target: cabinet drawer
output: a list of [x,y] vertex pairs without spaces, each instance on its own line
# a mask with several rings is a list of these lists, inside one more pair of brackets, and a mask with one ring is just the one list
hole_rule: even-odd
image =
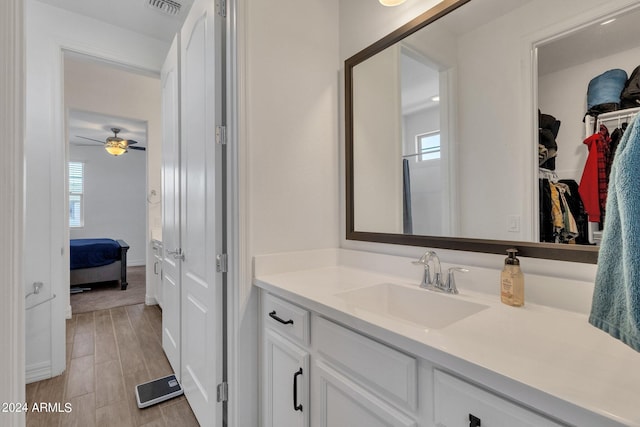
[[320,353],[344,371],[346,375],[384,399],[410,411],[415,411],[417,407],[417,363],[416,359],[376,341],[322,318],[318,318],[314,323],[314,343]]
[[306,345],[309,345],[309,319],[310,315],[308,311],[289,302],[268,293],[263,293],[263,306],[262,313],[264,325],[278,331],[283,334]]
[[464,425],[491,426],[547,427],[545,426],[559,427],[562,426],[538,414],[446,373],[435,369],[434,374],[434,419],[438,427],[455,427]]

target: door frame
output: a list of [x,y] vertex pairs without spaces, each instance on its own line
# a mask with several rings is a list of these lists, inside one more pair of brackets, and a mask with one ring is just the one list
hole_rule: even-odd
[[[50,190],[51,228],[48,235],[51,267],[45,280],[50,281],[51,291],[59,296],[51,302],[50,326],[51,354],[49,366],[29,368],[26,379],[30,382],[58,375],[66,369],[66,347],[65,343],[66,327],[65,318],[71,318],[68,284],[69,270],[65,266],[69,264],[68,245],[69,230],[65,204],[67,188],[65,188],[66,178],[67,143],[66,139],[63,77],[65,52],[80,54],[143,74],[159,77],[159,69],[155,70],[152,56],[142,57],[131,49],[114,50],[110,47],[111,42],[98,35],[94,37],[82,37],[86,32],[75,37],[70,35],[73,30],[53,26],[43,29],[32,38],[32,46],[30,51],[25,50],[25,59],[38,54],[41,60],[49,59],[47,67],[37,81],[45,83],[52,89],[44,98],[42,102],[47,106],[50,121],[46,123],[50,137]],[[25,21],[30,22],[29,9],[36,5],[25,5]],[[37,14],[40,10],[36,9],[31,26],[43,18]],[[41,115],[36,115],[33,120],[42,120]],[[23,251],[27,243],[23,238]],[[30,33],[29,29],[25,27],[25,33]],[[50,7],[46,5],[37,7]],[[27,69],[26,80],[29,72]]]
[[[23,67],[25,59],[24,15],[23,0],[7,0],[0,5],[0,38],[10,42],[0,44],[0,54],[7,62],[6,72],[0,78],[0,87],[7,96],[0,98],[0,121],[9,143],[5,145],[5,155],[0,158],[0,165],[10,179],[0,181],[1,193],[7,196],[0,211],[0,235],[7,239],[0,257],[0,271],[3,271],[6,285],[4,287],[5,297],[0,300],[1,338],[8,350],[0,353],[1,374],[4,384],[0,397],[3,402],[25,402],[25,313],[23,272],[24,210],[24,164],[25,110],[26,99],[25,88],[26,77]],[[25,414],[17,412],[11,414],[2,414],[3,419],[10,427],[24,425]]]

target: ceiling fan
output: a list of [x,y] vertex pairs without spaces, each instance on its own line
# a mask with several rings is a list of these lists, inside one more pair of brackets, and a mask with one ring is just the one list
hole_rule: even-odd
[[99,140],[87,137],[77,135],[78,138],[86,139],[104,144],[105,149],[110,155],[118,156],[128,152],[128,149],[145,151],[147,149],[144,147],[140,147],[132,145],[139,142],[132,140],[128,140],[118,137],[118,133],[122,130],[114,127],[110,129],[115,135],[109,137],[104,141]]

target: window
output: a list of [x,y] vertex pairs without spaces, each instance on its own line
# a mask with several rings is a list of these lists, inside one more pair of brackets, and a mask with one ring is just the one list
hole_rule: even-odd
[[419,153],[418,160],[420,161],[440,159],[440,131],[435,131],[433,132],[425,133],[416,136],[417,153]]
[[84,164],[81,162],[69,162],[68,166],[69,184],[69,226],[73,228],[82,227],[83,223],[84,210],[83,205],[84,175]]

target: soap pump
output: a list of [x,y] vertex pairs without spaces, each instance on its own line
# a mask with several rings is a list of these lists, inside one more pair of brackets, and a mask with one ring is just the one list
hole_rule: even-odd
[[507,249],[508,256],[505,260],[505,264],[501,274],[501,302],[505,304],[518,307],[524,305],[524,277],[520,267],[520,262],[516,255],[518,252],[516,248]]

